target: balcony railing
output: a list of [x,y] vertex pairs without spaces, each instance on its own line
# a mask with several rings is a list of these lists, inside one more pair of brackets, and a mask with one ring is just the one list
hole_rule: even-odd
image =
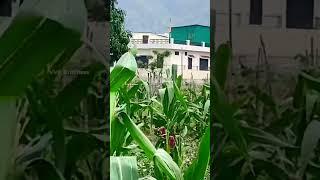
[[131,39],[131,42],[135,44],[169,44],[169,39],[150,39],[149,38],[148,43],[143,43],[143,40],[141,39]]
[[[210,66],[207,68],[209,69],[203,70],[198,69],[201,67],[199,66],[192,66],[190,70],[187,65],[177,65],[177,69],[180,70],[181,70],[181,66],[183,70],[189,70],[204,71],[209,71],[210,70]],[[164,65],[164,69],[171,69],[172,66],[170,65]]]

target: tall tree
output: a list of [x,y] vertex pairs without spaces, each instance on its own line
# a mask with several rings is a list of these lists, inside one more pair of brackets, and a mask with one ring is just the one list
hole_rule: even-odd
[[118,60],[121,56],[123,54],[128,51],[128,46],[127,46],[130,41],[131,34],[129,31],[125,30],[124,24],[125,16],[125,12],[121,9],[115,6],[118,2],[115,0],[111,2],[111,12],[110,23],[111,29],[110,27],[111,32],[110,43],[110,51],[111,59],[110,64],[114,63],[113,62]]

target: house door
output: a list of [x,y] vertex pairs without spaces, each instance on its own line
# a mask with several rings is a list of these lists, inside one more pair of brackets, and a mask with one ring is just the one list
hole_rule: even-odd
[[188,57],[188,69],[192,69],[192,58],[190,57]]

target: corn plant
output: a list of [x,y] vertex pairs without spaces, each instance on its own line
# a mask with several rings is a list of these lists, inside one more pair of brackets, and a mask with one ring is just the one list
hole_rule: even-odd
[[[200,148],[199,159],[195,159],[192,165],[184,171],[180,168],[181,162],[179,160],[179,147],[176,143],[183,140],[182,135],[179,139],[174,134],[179,134],[186,130],[185,122],[189,113],[193,110],[188,108],[188,103],[181,90],[181,77],[174,81],[169,81],[164,83],[164,88],[159,90],[159,96],[151,97],[150,90],[147,83],[141,80],[136,78],[137,64],[134,57],[134,51],[131,51],[123,55],[111,71],[110,80],[111,90],[110,95],[110,103],[111,137],[110,141],[111,145],[110,149],[111,155],[118,155],[110,157],[119,160],[119,155],[125,154],[124,147],[134,142],[142,149],[145,155],[154,165],[155,178],[160,179],[193,179],[193,177],[198,177],[198,179],[204,179],[209,161],[209,132],[210,128],[204,125],[205,131],[200,144]],[[142,129],[148,122],[147,128],[151,134],[160,132],[165,131],[165,146],[154,145],[145,134]],[[208,121],[207,117],[209,102],[200,106],[205,109],[204,114],[198,111],[196,113],[201,114],[199,121]],[[112,177],[125,177],[125,174],[120,175],[115,168],[111,174]],[[142,123],[137,126],[136,123]],[[178,153],[176,156],[174,152]],[[128,164],[125,166],[132,166]]]
[[[263,90],[251,86],[246,89],[245,97],[238,101],[230,102],[225,93],[225,86],[227,78],[227,73],[228,65],[231,60],[230,50],[228,45],[223,45],[218,48],[215,57],[215,76],[212,80],[214,95],[214,100],[213,104],[214,112],[214,123],[211,125],[214,130],[214,155],[213,159],[214,171],[213,175],[215,179],[258,179],[272,180],[289,179],[291,180],[314,179],[319,179],[319,161],[318,157],[319,151],[318,143],[319,139],[318,103],[319,93],[319,82],[318,78],[308,73],[303,72],[298,75],[298,81],[295,92],[291,97],[280,104],[275,101],[272,96]],[[267,110],[263,112],[263,125],[257,122],[257,106],[254,105],[256,101],[262,102]]]

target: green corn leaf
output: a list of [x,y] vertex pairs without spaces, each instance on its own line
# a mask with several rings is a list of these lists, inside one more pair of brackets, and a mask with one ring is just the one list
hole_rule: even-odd
[[268,144],[281,147],[290,148],[298,148],[294,146],[284,141],[283,141],[272,134],[269,133],[257,128],[246,126],[242,126],[243,130],[245,131],[248,136],[256,142],[259,142],[264,144]]
[[111,122],[110,135],[110,152],[112,156],[119,148],[121,148],[125,140],[125,137],[128,131],[124,125],[117,119],[115,119],[112,124]]
[[304,134],[301,146],[301,163],[302,163],[300,171],[300,173],[301,177],[304,173],[307,166],[309,162],[313,156],[314,155],[314,151],[319,141],[320,137],[320,130],[319,132],[320,126],[320,122],[315,120],[313,121],[311,121],[307,127]]
[[52,134],[50,133],[46,133],[46,134],[40,137],[34,138],[28,145],[24,147],[22,151],[19,152],[16,159],[16,164],[22,165],[33,160],[34,158],[40,156],[41,153],[47,148],[48,148],[51,142],[52,138]]
[[208,167],[210,158],[210,127],[207,127],[205,133],[202,138],[200,144],[197,157],[192,163],[188,169],[184,172],[184,180],[191,180],[195,179],[202,180],[205,178],[205,173]]
[[[159,90],[160,102],[162,102],[164,101],[164,96],[166,89],[164,88],[160,89]],[[161,104],[162,103],[160,103],[160,104]]]
[[148,99],[152,98],[151,97],[151,93],[150,91],[149,84],[145,81],[141,80],[141,82],[142,82],[147,94],[146,94]]
[[[30,16],[24,17],[18,16],[4,33],[0,40],[0,55],[1,53],[0,60],[0,84],[6,84],[0,90],[0,95],[20,95],[40,72],[42,72],[44,68],[55,60],[57,56],[70,47],[78,47],[80,42],[80,33],[65,28],[60,24],[54,21],[36,16]],[[29,26],[22,28],[30,29],[29,34],[21,33],[17,30],[15,30],[24,24]],[[11,44],[8,48],[1,48],[3,46],[7,46],[7,44]],[[12,44],[11,41],[15,43],[16,44]],[[37,49],[37,51],[33,50]]]
[[311,119],[312,121],[312,116],[313,110],[319,97],[319,93],[315,91],[311,90],[309,90],[308,92],[307,90],[306,97],[306,122],[309,123]]
[[156,153],[156,150],[154,146],[151,142],[138,127],[131,119],[126,113],[122,112],[118,115],[122,118],[123,122],[130,133],[131,136],[145,153],[148,158],[151,159],[153,158],[155,153]]
[[204,110],[203,115],[206,116],[209,111],[210,105],[210,100],[207,100],[204,106]]
[[222,89],[224,90],[228,72],[229,65],[232,56],[230,47],[226,44],[223,44],[219,46],[215,56],[214,63],[214,76],[216,79],[221,88]]
[[245,155],[247,155],[247,144],[245,139],[243,133],[240,128],[240,124],[233,116],[235,111],[231,105],[227,102],[225,95],[218,84],[214,77],[213,79],[213,90],[214,94],[213,95],[214,99],[212,103],[213,113],[215,118],[221,123],[228,134],[238,147],[241,152]]
[[179,75],[176,80],[175,82],[178,88],[180,89],[182,85],[182,80],[183,82],[182,77],[183,76]]
[[[273,180],[277,180],[290,179],[290,173],[285,169],[279,165],[274,163],[274,162],[267,160],[258,159],[255,159],[251,162],[247,162],[242,166],[244,167],[245,165],[250,166],[250,165],[254,167],[255,172],[265,171]],[[245,167],[247,168],[242,168],[244,169],[242,170],[247,169],[246,172],[242,171],[241,174],[242,178],[246,179],[246,178],[250,179],[253,178],[257,178],[249,171],[249,167]],[[250,177],[249,175],[250,172]]]
[[172,158],[166,151],[162,149],[158,149],[155,154],[154,156],[154,160],[155,164],[159,169],[161,171],[172,179],[177,180],[183,180],[183,177],[180,169],[177,164],[176,164]]
[[112,123],[115,113],[115,111],[117,99],[117,93],[115,92],[110,92],[110,120]]
[[314,91],[320,92],[320,80],[309,75],[305,73],[300,73],[298,77],[298,83],[297,83],[294,95],[294,106],[297,108],[304,104],[304,98],[307,90],[316,90]]
[[279,116],[279,111],[278,106],[272,96],[271,96],[265,92],[264,92],[261,90],[253,86],[252,85],[249,89],[253,91],[256,95],[257,99],[264,103],[265,105],[269,106],[277,118],[279,118],[280,114]]
[[187,105],[186,100],[185,100],[183,95],[179,88],[179,87],[176,83],[175,81],[173,85],[174,87],[174,93],[176,97],[180,102],[185,109],[187,109]]
[[110,163],[110,171],[111,179],[114,180],[138,180],[138,173],[137,162],[136,157],[119,157],[111,156]]
[[110,92],[115,92],[119,90],[124,84],[132,80],[136,75],[137,68],[137,64],[135,59],[133,55],[129,52],[127,52],[121,57],[115,66],[112,70],[110,76]]

